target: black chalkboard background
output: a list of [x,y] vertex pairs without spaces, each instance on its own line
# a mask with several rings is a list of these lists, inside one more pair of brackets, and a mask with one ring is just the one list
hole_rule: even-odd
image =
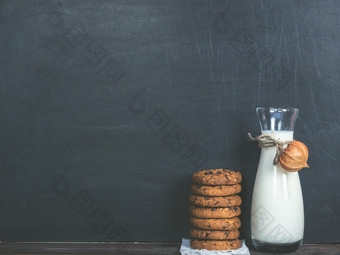
[[327,243],[340,242],[339,154],[340,150],[340,71],[340,1],[63,1],[42,1],[1,1],[0,8],[0,220],[0,240],[5,241],[177,241],[188,235],[188,196],[192,173],[198,169],[225,167],[240,170],[244,177],[242,238],[250,239],[249,223],[251,196],[260,150],[256,145],[248,141],[247,133],[259,134],[260,130],[255,111],[256,106],[292,106],[300,109],[295,131],[295,138],[306,143],[310,151],[309,168],[300,172],[305,204],[305,243]]

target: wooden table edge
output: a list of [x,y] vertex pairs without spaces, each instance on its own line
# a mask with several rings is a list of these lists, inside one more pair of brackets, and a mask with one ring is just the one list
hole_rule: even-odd
[[[180,242],[2,242],[0,245],[0,254],[23,255],[44,254],[49,255],[62,254],[66,255],[73,254],[85,254],[89,255],[102,254],[120,254],[129,255],[136,254],[141,255],[145,254],[170,255],[180,254],[179,250],[180,246]],[[320,255],[333,254],[340,254],[340,244],[304,244],[298,251],[290,254],[316,254]],[[269,253],[260,253],[254,250],[251,245],[247,245],[250,249],[251,255],[267,254]]]

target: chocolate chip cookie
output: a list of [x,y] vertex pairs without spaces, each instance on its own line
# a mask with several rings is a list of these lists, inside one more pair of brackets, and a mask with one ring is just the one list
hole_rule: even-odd
[[192,184],[194,185],[191,185],[191,190],[193,194],[207,196],[226,196],[235,194],[240,193],[242,189],[240,184],[228,185],[209,186],[205,186],[196,184]]
[[233,230],[224,231],[212,230],[205,230],[193,228],[190,231],[190,236],[194,238],[201,239],[223,240],[236,239],[239,237],[239,232],[237,229]]
[[192,249],[198,249],[217,250],[228,250],[239,249],[242,245],[241,241],[237,239],[233,240],[223,240],[225,241],[217,240],[204,240],[192,239],[190,244]]
[[193,174],[192,179],[193,183],[204,185],[231,185],[240,183],[242,181],[242,177],[240,172],[236,172],[228,169],[213,169],[209,170],[202,170],[197,172]]
[[190,220],[191,225],[196,228],[200,229],[213,230],[232,230],[240,228],[241,224],[240,218],[236,217],[224,219],[206,219],[191,217]]
[[198,218],[230,218],[238,216],[242,213],[240,207],[213,207],[215,208],[191,206],[189,210],[191,216]]
[[241,198],[237,195],[218,197],[201,196],[197,195],[189,195],[189,200],[193,205],[205,207],[229,207],[240,206],[242,202]]

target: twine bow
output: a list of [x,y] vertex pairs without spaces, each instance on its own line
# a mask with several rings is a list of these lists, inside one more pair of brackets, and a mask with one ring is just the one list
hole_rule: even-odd
[[278,163],[279,159],[279,158],[281,154],[285,148],[283,146],[288,144],[292,142],[293,141],[285,141],[283,142],[278,139],[276,139],[269,135],[263,134],[258,136],[254,138],[249,132],[248,135],[251,141],[256,141],[258,142],[258,146],[262,148],[276,147],[276,153],[273,162],[274,165]]

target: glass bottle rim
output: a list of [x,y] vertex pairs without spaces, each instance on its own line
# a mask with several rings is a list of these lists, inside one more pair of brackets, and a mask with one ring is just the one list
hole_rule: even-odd
[[261,111],[278,112],[294,112],[298,113],[299,111],[299,109],[298,108],[290,107],[284,107],[286,108],[278,107],[257,107],[256,110],[256,112]]

